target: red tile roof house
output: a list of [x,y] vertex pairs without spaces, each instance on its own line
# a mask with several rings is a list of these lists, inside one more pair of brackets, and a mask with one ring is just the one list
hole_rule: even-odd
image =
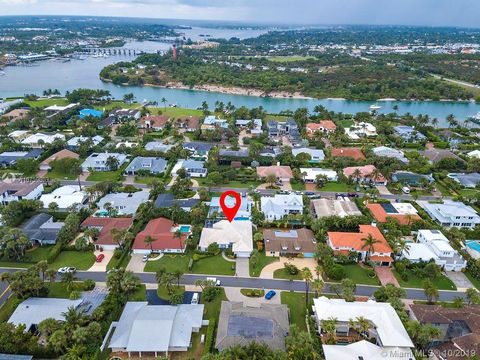
[[343,173],[347,178],[353,178],[356,182],[356,173],[357,168],[360,172],[359,177],[361,183],[370,182],[376,185],[381,185],[385,186],[388,182],[386,178],[382,174],[378,174],[378,176],[374,179],[372,174],[377,168],[373,165],[367,165],[363,166],[357,166],[344,168]]
[[[153,247],[153,252],[172,253],[183,253],[186,248],[186,243],[187,235],[182,234],[180,238],[175,237],[176,225],[171,220],[164,218],[158,218],[149,221],[144,230],[138,233],[134,241],[132,249],[134,254],[147,254],[151,253]],[[145,238],[150,235],[155,241],[151,244],[145,244]]]
[[369,203],[367,206],[375,220],[380,223],[385,223],[387,220],[387,218],[393,218],[397,220],[400,225],[409,225],[416,221],[422,220],[418,214],[409,214],[391,213],[387,213],[382,205],[377,203]]
[[161,131],[165,126],[170,119],[169,117],[162,115],[158,115],[160,116],[146,116],[142,117],[139,121],[138,127],[143,129],[157,131]]
[[334,122],[330,120],[323,120],[318,123],[308,123],[306,126],[306,132],[308,136],[312,136],[316,133],[318,132],[329,133],[333,132],[336,130],[336,126]]
[[188,132],[192,132],[199,128],[199,118],[195,116],[183,116],[185,117],[180,117],[174,120],[174,123],[176,127],[180,129],[184,129]]
[[392,250],[387,241],[377,227],[372,225],[359,225],[359,233],[341,232],[327,232],[327,245],[333,249],[335,253],[341,253],[348,254],[348,252],[353,251],[358,254],[358,260],[365,261],[367,256],[368,250],[363,239],[367,238],[369,234],[379,242],[373,244],[373,249],[368,258],[373,262],[381,266],[389,266],[393,263],[392,254]]
[[357,148],[333,148],[331,151],[331,156],[334,157],[349,157],[354,159],[355,160],[365,160],[366,158],[361,149]]
[[275,175],[275,177],[283,182],[289,182],[293,178],[293,174],[291,169],[290,166],[282,166],[276,165],[278,166],[261,166],[257,167],[257,176],[260,178],[265,178],[271,174]]
[[113,250],[119,247],[117,242],[114,241],[111,232],[112,229],[128,229],[132,226],[133,222],[133,218],[119,218],[97,217],[93,217],[91,216],[84,220],[84,222],[80,225],[84,228],[97,228],[100,232],[97,241],[95,242],[95,246],[97,249],[101,247],[105,250]]
[[79,155],[74,152],[71,151],[66,149],[63,149],[52,155],[40,163],[39,169],[43,171],[47,171],[51,170],[51,168],[50,163],[54,161],[66,158],[77,159],[79,159]]

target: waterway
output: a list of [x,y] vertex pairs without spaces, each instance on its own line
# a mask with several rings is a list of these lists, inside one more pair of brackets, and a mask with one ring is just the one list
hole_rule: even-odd
[[[63,92],[77,88],[106,89],[116,98],[120,98],[126,93],[132,92],[138,101],[148,100],[160,102],[161,98],[166,98],[169,104],[174,104],[180,107],[197,108],[205,101],[213,108],[215,101],[230,102],[236,106],[257,107],[261,106],[269,112],[278,113],[284,110],[294,110],[300,107],[306,107],[312,111],[316,105],[322,105],[332,111],[352,114],[363,111],[369,111],[369,107],[374,104],[381,106],[378,113],[387,113],[394,112],[394,105],[398,106],[397,113],[402,114],[409,113],[413,115],[427,114],[432,118],[438,118],[440,126],[446,126],[445,118],[451,113],[461,121],[480,112],[480,104],[472,102],[404,101],[359,101],[319,99],[271,98],[238,95],[183,89],[171,89],[151,87],[124,87],[102,82],[99,78],[99,72],[106,65],[120,61],[129,61],[134,59],[134,55],[122,55],[106,57],[89,57],[84,60],[73,60],[66,62],[57,59],[38,62],[31,66],[11,66],[4,69],[6,75],[0,76],[0,98],[5,97],[21,96],[32,93],[39,95],[46,89],[57,89]],[[163,42],[132,42],[125,45],[125,49],[143,50],[149,52],[169,49],[171,45]],[[208,34],[219,37],[223,36],[228,37],[239,35],[238,30],[207,29],[195,28],[187,36],[192,37],[202,34]],[[258,36],[262,30],[244,30],[240,37]]]

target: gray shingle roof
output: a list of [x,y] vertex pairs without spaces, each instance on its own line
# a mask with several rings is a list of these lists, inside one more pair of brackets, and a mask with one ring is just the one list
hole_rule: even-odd
[[167,165],[167,161],[165,159],[158,157],[136,157],[128,166],[125,170],[126,173],[133,172],[137,172],[141,170],[148,171],[154,174],[158,174],[163,173],[166,169]]

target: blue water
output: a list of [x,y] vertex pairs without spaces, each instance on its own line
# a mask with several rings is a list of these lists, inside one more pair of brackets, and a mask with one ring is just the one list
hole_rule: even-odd
[[191,226],[189,225],[181,225],[179,230],[180,230],[181,233],[189,233],[191,229]]
[[466,246],[476,251],[480,252],[480,242],[476,241],[467,241],[466,244]]

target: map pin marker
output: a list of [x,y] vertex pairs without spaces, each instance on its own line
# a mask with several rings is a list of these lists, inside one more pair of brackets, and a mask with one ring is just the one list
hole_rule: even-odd
[[[235,191],[231,190],[229,190],[225,192],[220,196],[220,205],[227,219],[231,222],[233,221],[240,207],[241,203],[241,199],[240,194]],[[235,198],[235,205],[232,207],[228,207],[226,204],[226,198],[229,196]]]

